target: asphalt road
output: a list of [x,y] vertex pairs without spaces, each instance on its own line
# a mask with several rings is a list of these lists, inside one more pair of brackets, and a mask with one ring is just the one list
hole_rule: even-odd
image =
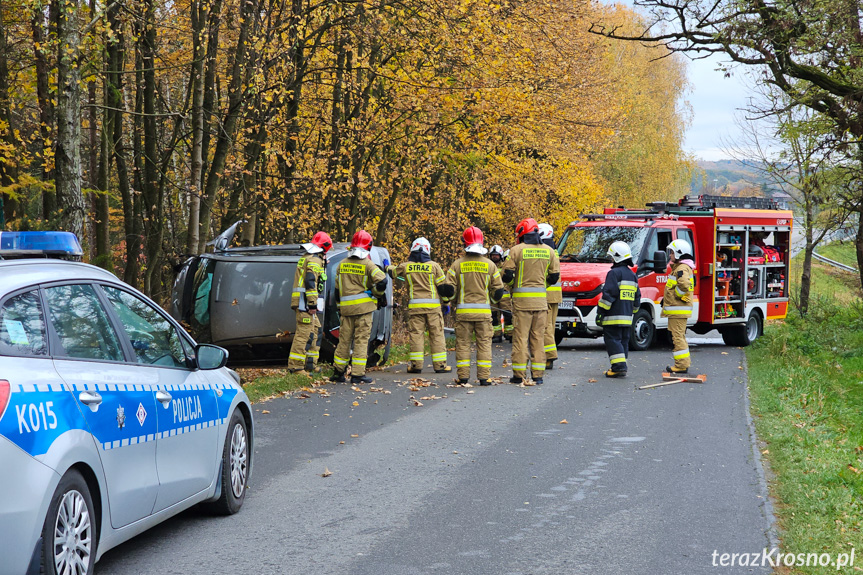
[[[708,374],[707,384],[680,384],[639,392],[635,386],[657,382],[671,355],[668,348],[632,354],[629,378],[609,381],[601,375],[608,362],[601,342],[565,341],[558,365],[540,388],[506,384],[469,388],[446,388],[452,377],[436,376],[437,385],[410,391],[403,368],[377,373],[373,386],[326,385],[329,396],[278,399],[256,406],[257,437],[254,472],[244,508],[235,516],[215,519],[192,509],[107,553],[97,566],[97,574],[372,574],[376,575],[445,574],[676,574],[769,572],[769,568],[714,567],[713,553],[756,553],[771,545],[772,518],[750,430],[742,351],[702,337],[693,347],[693,372]],[[496,346],[493,375],[510,374],[501,365],[509,346]]]

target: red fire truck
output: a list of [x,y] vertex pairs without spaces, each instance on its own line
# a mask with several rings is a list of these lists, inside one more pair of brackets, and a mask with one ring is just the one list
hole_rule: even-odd
[[605,252],[612,242],[622,240],[630,244],[642,298],[634,319],[630,348],[637,350],[649,349],[659,333],[667,332],[667,319],[661,316],[661,303],[669,269],[665,247],[676,238],[686,240],[693,246],[696,265],[693,315],[687,325],[699,335],[717,329],[727,345],[746,346],[763,333],[763,320],[784,318],[787,312],[790,245],[793,213],[779,207],[774,199],[713,196],[685,196],[677,205],[661,202],[648,203],[647,210],[607,209],[601,214],[588,214],[569,225],[559,241],[563,298],[556,326],[557,343],[568,337],[600,337],[603,329],[595,324],[597,305],[610,264]]

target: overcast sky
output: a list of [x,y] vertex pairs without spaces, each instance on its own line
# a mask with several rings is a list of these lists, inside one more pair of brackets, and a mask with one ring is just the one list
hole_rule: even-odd
[[722,150],[723,143],[741,142],[740,128],[735,121],[735,115],[740,116],[740,110],[746,106],[748,94],[751,89],[746,86],[745,70],[739,67],[731,69],[731,77],[725,77],[724,72],[715,70],[722,60],[716,56],[710,59],[698,60],[689,60],[688,65],[688,74],[692,90],[687,99],[692,107],[693,117],[685,139],[684,148],[700,159],[712,161],[729,158]]

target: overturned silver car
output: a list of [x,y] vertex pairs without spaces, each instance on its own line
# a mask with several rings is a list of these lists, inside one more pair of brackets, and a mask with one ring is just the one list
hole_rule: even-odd
[[[173,287],[171,315],[189,329],[197,341],[215,344],[228,349],[232,364],[282,360],[288,357],[295,325],[294,311],[290,307],[296,264],[305,252],[300,244],[227,248],[228,241],[215,242],[216,251],[190,258],[181,265]],[[323,296],[323,311],[318,311],[322,326],[319,336],[321,359],[330,362],[339,338],[340,318],[335,299],[335,274],[337,266],[348,254],[349,243],[336,243],[327,255],[327,279]],[[391,284],[387,286],[386,305],[375,311],[368,353],[368,366],[386,362],[391,345],[393,297]],[[390,253],[384,248],[375,246],[371,251],[371,260],[383,270],[391,263]]]

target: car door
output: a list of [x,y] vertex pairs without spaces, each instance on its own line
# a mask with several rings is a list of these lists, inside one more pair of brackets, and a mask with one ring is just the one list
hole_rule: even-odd
[[156,463],[159,479],[159,489],[154,512],[164,509],[208,488],[215,477],[218,459],[218,414],[215,389],[194,368],[192,347],[162,311],[138,295],[115,286],[102,285],[102,291],[133,352],[137,368],[153,384],[157,403],[158,424]]
[[79,402],[81,410],[98,447],[106,480],[112,527],[119,528],[150,515],[153,511],[159,487],[156,465],[156,448],[157,418],[154,386],[158,381],[125,360],[130,359],[129,349],[125,349],[94,286],[90,284],[47,285],[43,290],[49,322],[49,337],[55,368]]

